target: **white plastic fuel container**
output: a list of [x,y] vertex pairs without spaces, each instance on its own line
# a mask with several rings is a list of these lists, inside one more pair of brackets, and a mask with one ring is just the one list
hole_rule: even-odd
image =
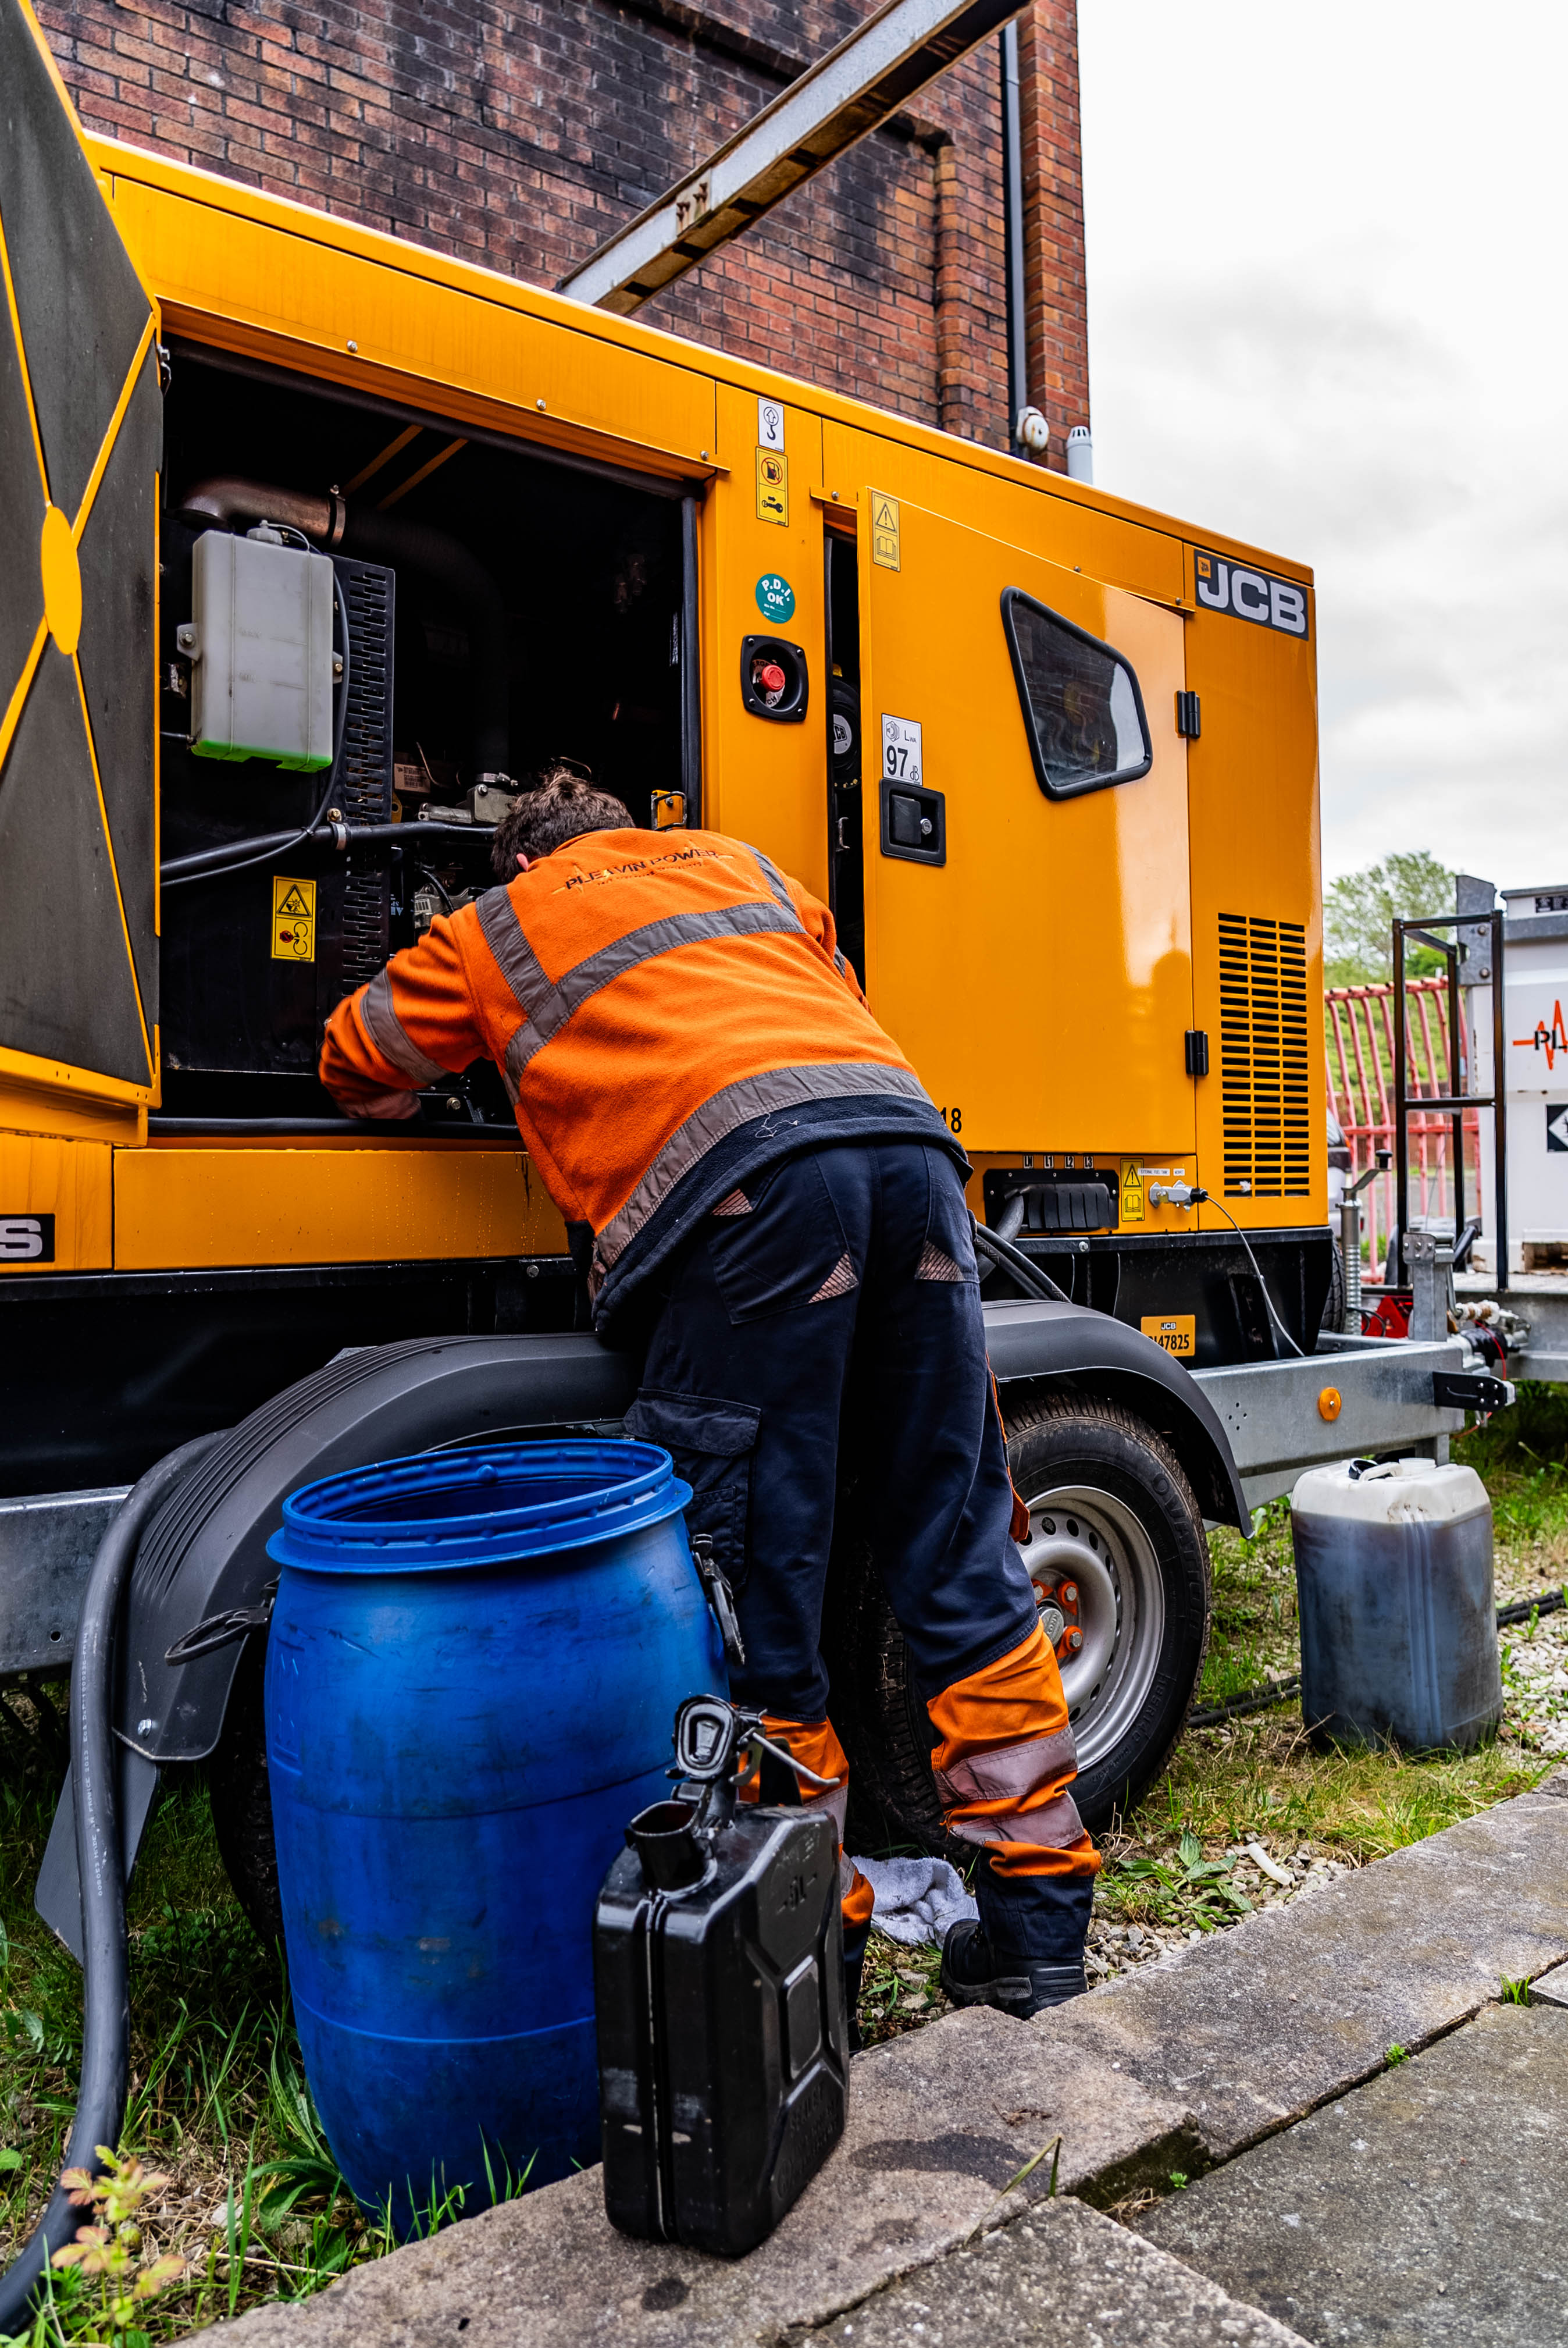
[[1409,1457],[1390,1462],[1351,1461],[1304,1472],[1292,1491],[1292,1524],[1300,1622],[1303,1717],[1315,1744],[1397,1745],[1413,1750],[1471,1749],[1497,1726],[1503,1701],[1494,1602],[1491,1505],[1479,1476],[1468,1467]]

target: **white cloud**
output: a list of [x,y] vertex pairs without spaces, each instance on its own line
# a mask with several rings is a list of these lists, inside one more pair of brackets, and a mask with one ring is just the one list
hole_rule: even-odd
[[1095,466],[1101,486],[1313,564],[1318,587],[1325,874],[1331,877],[1396,848],[1423,847],[1506,884],[1568,880],[1568,474],[1560,94],[1568,75],[1568,10],[1542,0],[1505,0],[1486,13],[1451,0],[1324,0],[1295,11],[1235,0],[1080,0]]

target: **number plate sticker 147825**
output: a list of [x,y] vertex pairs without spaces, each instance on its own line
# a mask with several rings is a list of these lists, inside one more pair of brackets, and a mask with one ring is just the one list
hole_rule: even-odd
[[1142,1333],[1152,1339],[1169,1354],[1182,1357],[1192,1357],[1195,1349],[1195,1315],[1154,1314],[1143,1316],[1140,1324]]

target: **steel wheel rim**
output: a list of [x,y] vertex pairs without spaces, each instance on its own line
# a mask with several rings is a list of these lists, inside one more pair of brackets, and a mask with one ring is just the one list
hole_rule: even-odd
[[1132,1726],[1157,1674],[1165,1616],[1163,1581],[1153,1539],[1129,1504],[1102,1488],[1063,1484],[1028,1498],[1033,1541],[1020,1552],[1031,1579],[1053,1586],[1069,1578],[1078,1583],[1083,1647],[1060,1665],[1081,1772],[1105,1756]]

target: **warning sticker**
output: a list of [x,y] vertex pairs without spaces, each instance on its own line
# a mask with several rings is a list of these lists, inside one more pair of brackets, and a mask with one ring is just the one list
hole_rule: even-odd
[[1140,1323],[1142,1333],[1152,1339],[1169,1354],[1183,1357],[1192,1356],[1195,1349],[1195,1315],[1143,1315]]
[[1121,1167],[1120,1189],[1120,1219],[1122,1225],[1141,1223],[1144,1220],[1144,1193],[1143,1182],[1143,1170],[1136,1160],[1122,1159]]
[[872,560],[874,563],[896,572],[900,569],[900,509],[898,500],[880,492],[871,491]]
[[759,446],[756,450],[756,513],[760,520],[784,525],[788,523],[788,459],[782,450],[774,451]]
[[294,880],[274,875],[272,880],[272,927],[271,958],[292,962],[313,962],[316,901],[316,882],[313,880]]

